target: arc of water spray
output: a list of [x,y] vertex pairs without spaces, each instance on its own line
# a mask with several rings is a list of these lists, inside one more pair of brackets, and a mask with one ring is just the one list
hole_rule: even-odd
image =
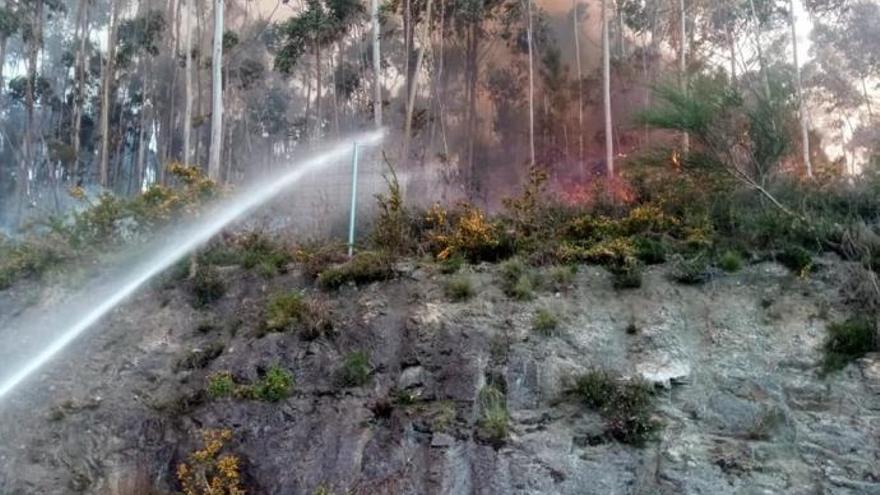
[[[306,174],[321,168],[348,156],[352,149],[350,139],[337,144],[318,155],[303,161],[300,165],[277,178],[271,178],[255,183],[221,203],[202,220],[178,231],[179,242],[163,246],[117,280],[110,284],[101,291],[100,302],[82,315],[75,315],[73,324],[53,339],[33,357],[27,357],[20,369],[3,378],[8,371],[0,370],[0,399],[51,359],[112,309],[123,301],[149,280],[167,269],[199,246],[211,239],[227,225],[275,196],[298,181]],[[384,137],[384,131],[380,130],[352,137],[361,147],[378,143]],[[12,332],[24,329],[12,328]]]

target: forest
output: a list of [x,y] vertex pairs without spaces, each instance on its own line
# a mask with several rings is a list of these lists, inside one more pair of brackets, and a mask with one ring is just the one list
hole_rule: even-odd
[[0,0],[0,493],[148,495],[339,494],[674,494],[813,493],[849,495],[880,492],[880,134],[880,0]]

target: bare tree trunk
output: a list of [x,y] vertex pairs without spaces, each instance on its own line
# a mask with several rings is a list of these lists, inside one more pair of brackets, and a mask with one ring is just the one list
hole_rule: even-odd
[[796,23],[794,9],[794,0],[789,0],[789,21],[791,30],[793,49],[793,59],[799,110],[801,123],[803,156],[806,176],[809,178],[813,178],[813,172],[810,154],[809,122],[803,93],[801,73],[799,62]]
[[380,28],[378,11],[379,9],[378,0],[371,0],[372,45],[372,58],[374,78],[373,83],[373,89],[374,93],[373,100],[374,120],[377,127],[382,127],[382,101],[381,78]]
[[[685,0],[679,0],[680,14],[680,35],[679,58],[679,75],[682,91],[687,92],[688,88],[687,63],[687,47],[688,43],[687,30],[687,18],[686,13]],[[689,132],[682,132],[682,152],[687,155],[690,151],[690,141]]]
[[223,117],[223,103],[222,82],[224,18],[224,0],[214,0],[214,29],[212,71],[212,117],[210,155],[208,174],[212,180],[219,182],[221,178],[220,160],[222,155]]
[[408,164],[412,135],[412,121],[416,95],[418,85],[417,83],[423,60],[425,50],[430,44],[430,26],[433,2],[431,0],[427,0],[426,9],[426,16],[423,22],[423,34],[420,46],[417,55],[412,84],[410,85],[406,109],[404,139],[402,161]]
[[21,214],[25,203],[29,195],[30,175],[35,157],[33,146],[33,140],[35,132],[35,85],[39,50],[42,42],[42,26],[43,0],[36,0],[34,7],[32,23],[33,31],[28,44],[28,59],[25,103],[26,107],[26,126],[23,147],[23,159],[20,163],[18,175],[18,220],[21,221]]
[[71,139],[74,150],[73,178],[79,183],[79,167],[81,147],[82,115],[82,108],[85,98],[85,65],[87,41],[89,36],[90,14],[91,0],[80,0],[81,13],[79,14],[80,20],[79,45],[76,54],[74,72],[74,89],[73,127]]
[[536,165],[534,110],[534,67],[533,44],[532,7],[532,0],[526,0],[527,22],[527,34],[529,65],[529,126],[530,148],[530,166]]
[[737,83],[736,52],[736,39],[732,29],[728,26],[727,34],[729,47],[730,57],[730,68],[731,82],[734,87]]
[[316,114],[316,121],[314,137],[318,140],[321,136],[322,132],[322,74],[321,51],[321,45],[316,37],[315,44],[316,79],[316,104],[315,108]]
[[182,11],[182,15],[186,17],[185,31],[184,35],[185,59],[185,105],[184,116],[182,124],[183,128],[183,147],[182,160],[184,164],[188,165],[192,163],[191,146],[193,97],[192,92],[192,30],[191,13],[189,8],[191,0],[183,0],[183,4],[186,8]]
[[772,98],[769,74],[766,67],[760,33],[760,20],[758,17],[755,5],[754,0],[749,0],[749,4],[753,23],[753,34],[755,41],[759,64],[764,86],[765,96],[768,101]]
[[865,77],[861,77],[861,83],[863,91],[863,94],[867,108],[868,115],[870,120],[873,121],[874,116],[872,106],[872,101],[871,96],[866,83]]
[[103,66],[101,97],[100,131],[101,135],[101,155],[99,168],[100,184],[105,188],[109,187],[109,117],[111,100],[110,95],[114,72],[115,44],[118,14],[117,0],[110,0],[110,25],[107,31],[107,52]]
[[610,58],[608,9],[607,4],[609,0],[602,0],[602,40],[603,62],[603,93],[605,125],[606,168],[608,177],[611,178],[614,176],[614,149],[611,98],[610,89]]
[[5,65],[8,38],[3,36],[0,40],[0,95],[2,95],[5,86],[4,82],[3,73],[3,69]]
[[581,173],[585,173],[584,140],[584,130],[583,126],[584,122],[583,81],[582,62],[580,48],[580,32],[578,16],[578,7],[577,0],[572,0],[573,32],[575,51],[577,74],[578,106],[578,159],[580,163]]

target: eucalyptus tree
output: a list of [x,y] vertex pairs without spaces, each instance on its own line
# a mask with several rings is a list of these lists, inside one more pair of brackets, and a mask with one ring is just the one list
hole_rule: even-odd
[[210,155],[208,169],[208,176],[218,182],[221,178],[220,162],[222,150],[223,122],[223,54],[224,16],[224,0],[214,0],[214,24],[212,70],[212,109]]
[[2,95],[4,88],[4,68],[6,61],[7,46],[9,39],[19,31],[20,27],[19,12],[14,8],[14,4],[10,4],[10,0],[6,0],[4,5],[0,7],[0,95]]

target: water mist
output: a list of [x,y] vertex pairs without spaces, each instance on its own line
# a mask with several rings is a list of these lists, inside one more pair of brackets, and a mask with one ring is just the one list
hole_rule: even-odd
[[33,311],[11,322],[6,328],[0,329],[0,400],[31,375],[147,282],[170,267],[217,234],[226,226],[296,183],[305,175],[341,161],[351,155],[354,141],[364,147],[378,143],[383,137],[382,130],[354,136],[308,158],[281,174],[265,178],[243,188],[205,212],[196,220],[168,230],[140,250],[143,254],[126,260],[48,312]]

